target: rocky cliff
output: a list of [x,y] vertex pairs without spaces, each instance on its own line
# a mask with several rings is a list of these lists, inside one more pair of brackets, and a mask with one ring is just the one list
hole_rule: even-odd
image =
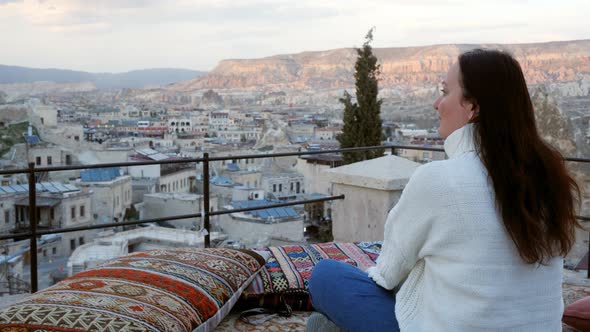
[[[381,64],[381,87],[397,89],[408,87],[432,85],[439,82],[450,65],[461,52],[478,47],[504,49],[516,56],[522,66],[529,84],[570,82],[581,80],[590,75],[590,40],[501,45],[497,44],[469,44],[398,48],[376,48],[374,51]],[[289,55],[279,55],[259,59],[239,60],[234,59],[221,61],[216,68],[204,77],[172,85],[170,89],[177,91],[188,91],[212,88],[219,89],[254,89],[261,88],[287,90],[318,90],[347,88],[353,86],[353,72],[356,53],[354,49],[337,49],[318,52],[306,52]],[[580,91],[587,95],[589,91]]]

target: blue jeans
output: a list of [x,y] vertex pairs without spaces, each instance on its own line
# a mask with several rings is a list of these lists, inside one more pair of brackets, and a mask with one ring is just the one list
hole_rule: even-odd
[[323,259],[315,266],[309,281],[309,290],[314,308],[326,316],[333,322],[345,331],[395,331],[399,331],[398,323],[395,317],[395,294],[379,286],[365,272],[351,265],[330,259]]

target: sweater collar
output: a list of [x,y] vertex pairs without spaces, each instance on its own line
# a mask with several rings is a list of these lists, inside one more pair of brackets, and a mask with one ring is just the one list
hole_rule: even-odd
[[473,136],[473,130],[474,132],[473,124],[470,123],[456,130],[447,137],[444,143],[444,149],[449,158],[453,158],[461,155],[468,152],[475,151],[475,146]]

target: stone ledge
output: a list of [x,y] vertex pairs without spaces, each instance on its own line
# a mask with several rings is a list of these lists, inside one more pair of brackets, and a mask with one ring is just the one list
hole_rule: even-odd
[[323,174],[327,176],[330,182],[334,183],[381,190],[402,190],[415,170],[421,164],[396,156],[386,156],[378,158],[355,163],[323,171]]

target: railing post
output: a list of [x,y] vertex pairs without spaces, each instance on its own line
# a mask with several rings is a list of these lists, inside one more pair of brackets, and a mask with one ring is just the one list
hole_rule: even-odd
[[30,237],[30,263],[31,293],[36,293],[38,290],[38,283],[37,250],[37,224],[36,201],[36,189],[35,168],[35,164],[31,162],[29,165],[29,209]]
[[210,248],[210,229],[209,210],[210,212],[209,199],[210,194],[209,191],[209,154],[204,152],[203,159],[203,193],[204,197],[203,204],[203,213],[202,218],[204,218],[204,223],[205,233],[204,244],[205,248]]

